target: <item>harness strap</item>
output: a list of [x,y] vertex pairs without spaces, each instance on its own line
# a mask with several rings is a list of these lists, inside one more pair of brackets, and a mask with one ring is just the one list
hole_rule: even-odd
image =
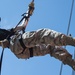
[[[22,54],[27,47],[24,45],[22,38],[22,35],[20,40],[19,38],[19,41],[22,47],[23,47],[23,51],[21,52]],[[33,48],[31,47],[30,49],[29,47],[30,57],[33,57]]]
[[19,39],[20,44],[23,48],[22,54],[26,48],[26,47],[23,42],[22,37],[21,35],[21,39]]
[[33,57],[33,48],[31,48],[33,47],[29,48],[30,53],[30,57]]

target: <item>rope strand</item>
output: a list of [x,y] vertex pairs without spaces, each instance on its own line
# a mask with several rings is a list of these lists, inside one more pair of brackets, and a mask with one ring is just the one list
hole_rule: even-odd
[[74,4],[74,0],[72,0],[72,4],[71,9],[70,16],[68,24],[67,35],[69,34],[70,27],[72,16]]
[[0,63],[0,75],[1,75],[2,63],[4,51],[4,47],[1,54]]
[[[75,73],[74,69],[73,71],[72,69],[72,75],[74,75]],[[75,48],[74,50],[74,60],[75,58]]]

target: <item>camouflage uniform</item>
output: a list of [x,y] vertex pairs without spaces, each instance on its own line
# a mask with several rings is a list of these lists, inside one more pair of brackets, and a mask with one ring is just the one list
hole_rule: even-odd
[[52,57],[56,57],[55,58],[60,60],[61,61],[66,65],[66,64],[70,66],[75,70],[75,61],[72,59],[72,55],[68,53],[66,49],[63,48],[58,46],[54,46],[42,44],[43,45],[37,45],[33,47],[29,48],[26,48],[24,51],[22,47],[19,47],[19,45],[17,46],[21,49],[14,50],[16,49],[12,50],[11,48],[11,50],[18,58],[25,59],[29,59],[30,57],[37,56],[45,56],[43,55],[50,54]]
[[57,32],[53,30],[47,29],[38,29],[40,30],[29,32],[25,32],[22,36],[23,41],[26,46],[29,47],[33,47],[34,45],[41,44],[49,44],[53,46],[59,46],[70,45],[75,46],[75,39],[72,38],[72,37],[64,35],[64,34]]
[[[54,57],[58,59],[64,63],[64,64],[68,64],[70,66],[75,70],[75,62],[72,58],[72,55],[67,52],[64,48],[58,47],[61,46],[66,45],[70,45],[75,46],[75,40],[71,37],[65,35],[61,33],[48,29],[41,29],[39,30],[30,32],[26,32],[21,36],[22,35],[18,35],[15,37],[15,34],[14,36],[15,38],[11,38],[10,40],[10,44],[9,47],[11,50],[18,58],[27,59],[34,56],[43,56],[47,54],[49,54]],[[23,43],[26,47],[25,49],[23,48],[19,40],[22,39]]]

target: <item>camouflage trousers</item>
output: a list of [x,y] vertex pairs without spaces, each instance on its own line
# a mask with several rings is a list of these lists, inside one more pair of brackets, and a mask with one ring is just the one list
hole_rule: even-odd
[[[69,45],[75,46],[75,41],[72,37],[64,35],[64,34],[57,32],[53,30],[47,29],[40,29],[40,30],[28,32],[25,32],[22,36],[22,38],[20,38],[20,36],[16,38],[14,39],[16,40],[12,40],[11,38],[9,47],[11,50],[18,58],[27,59],[33,56],[43,56],[47,54],[49,54],[54,57],[58,59],[64,63],[65,64],[69,65],[70,66],[75,70],[75,63],[73,59],[72,60],[72,55],[67,52],[68,51],[63,48],[62,48],[58,46]],[[21,45],[19,39],[22,39],[23,42],[26,47],[25,50]]]
[[75,46],[75,41],[72,37],[64,35],[64,34],[57,32],[53,30],[47,29],[40,29],[36,31],[26,32],[21,36],[22,35],[20,35],[16,37],[16,35],[13,36],[16,38],[12,38],[11,37],[10,42],[9,48],[14,52],[18,54],[18,53],[22,52],[23,49],[21,45],[19,40],[22,39],[24,45],[28,48],[35,47],[33,46],[45,44],[46,45],[50,44],[52,46],[57,46],[70,45]]
[[33,47],[34,45],[41,44],[47,44],[45,45],[49,44],[53,46],[59,46],[70,45],[75,46],[75,41],[72,37],[68,36],[67,36],[64,34],[57,32],[53,30],[47,29],[38,29],[40,30],[29,32],[27,32],[22,35],[23,40],[25,45],[29,47]]
[[33,47],[29,48],[27,48],[22,52],[18,54],[13,53],[19,58],[25,59],[29,59],[30,57],[37,56],[46,56],[44,55],[51,54],[49,55],[61,61],[65,64],[69,65],[71,67],[75,70],[75,61],[72,59],[72,55],[68,53],[66,49],[63,48],[58,46],[54,46],[42,44],[43,45],[37,45]]

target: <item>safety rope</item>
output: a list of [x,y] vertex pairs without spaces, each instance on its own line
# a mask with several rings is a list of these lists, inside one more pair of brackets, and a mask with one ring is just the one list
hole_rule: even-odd
[[[1,62],[3,57],[4,49],[3,49],[1,54],[0,61],[0,75],[1,75],[1,72],[2,62]],[[0,18],[0,23],[1,21],[1,16]]]
[[[72,17],[73,10],[74,4],[74,0],[72,0],[72,4],[70,14],[68,25],[67,31],[67,35],[69,35],[70,26]],[[61,63],[61,66],[59,75],[62,75],[63,63]],[[65,46],[65,48],[66,48],[66,47]]]
[[1,21],[1,16],[0,18],[0,23]]
[[[29,4],[29,8],[27,13],[25,13],[24,14],[22,18],[19,22],[14,29],[15,30],[20,23],[21,23],[24,18],[26,19],[30,17],[32,15],[34,8],[34,0],[31,0],[33,1]],[[0,75],[1,75],[2,62],[3,58],[4,50],[4,48],[3,48],[0,59]],[[12,33],[7,37],[9,38],[13,33]],[[28,16],[25,15],[27,14]]]
[[4,51],[4,47],[1,54],[0,63],[0,75],[1,75],[1,73],[2,63]]

